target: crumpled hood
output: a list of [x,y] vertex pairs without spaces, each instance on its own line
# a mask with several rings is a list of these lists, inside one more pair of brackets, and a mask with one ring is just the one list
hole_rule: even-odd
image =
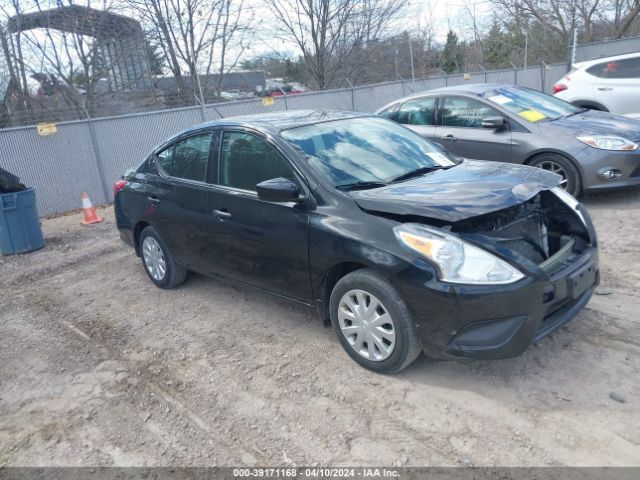
[[401,215],[420,216],[451,223],[511,207],[530,199],[542,190],[553,188],[559,184],[561,177],[553,173],[537,168],[498,162],[466,160],[453,168],[435,171],[411,180],[374,189],[350,192],[351,196],[362,209],[372,211]]
[[544,129],[547,126],[554,129],[561,127],[573,135],[613,135],[620,136],[632,141],[636,141],[640,140],[640,121],[629,117],[599,111],[589,110],[566,118],[562,118],[546,123],[539,123],[540,127]]

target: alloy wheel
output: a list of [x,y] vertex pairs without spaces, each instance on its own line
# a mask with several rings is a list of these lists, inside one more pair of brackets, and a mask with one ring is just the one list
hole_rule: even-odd
[[536,167],[558,174],[563,178],[558,186],[566,191],[568,180],[567,174],[564,168],[559,164],[553,161],[549,160],[545,160],[537,164]]
[[344,336],[354,351],[364,358],[371,361],[382,361],[386,359],[393,353],[396,342],[396,329],[390,314],[383,304],[372,294],[363,290],[349,290],[341,299],[338,308],[338,316],[339,326]]
[[155,238],[149,236],[144,239],[142,247],[142,251],[145,265],[151,277],[157,281],[162,281],[166,273],[166,262],[163,250]]

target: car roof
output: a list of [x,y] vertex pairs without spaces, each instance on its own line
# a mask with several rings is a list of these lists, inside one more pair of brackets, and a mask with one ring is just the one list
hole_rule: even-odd
[[308,110],[297,110],[255,114],[229,117],[219,119],[205,123],[196,125],[178,133],[175,137],[186,134],[190,132],[210,127],[233,126],[242,126],[275,133],[292,128],[343,119],[373,116],[370,114],[360,112],[324,109]]
[[502,87],[515,87],[515,85],[496,83],[476,83],[472,84],[465,84],[435,88],[415,93],[410,96],[403,98],[406,99],[421,97],[427,95],[437,94],[440,95],[446,93],[464,93],[477,95],[481,95],[486,92]]
[[377,110],[377,112],[381,112],[387,108],[398,103],[403,102],[422,97],[436,95],[441,95],[449,93],[456,94],[464,94],[480,96],[488,91],[496,90],[496,88],[513,87],[517,87],[516,85],[496,83],[474,83],[472,84],[465,84],[443,87],[421,91],[405,97],[397,99],[389,103]]

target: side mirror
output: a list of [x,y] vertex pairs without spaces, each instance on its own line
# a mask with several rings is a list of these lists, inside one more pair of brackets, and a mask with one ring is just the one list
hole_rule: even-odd
[[499,129],[504,127],[506,125],[505,118],[501,116],[489,116],[491,117],[486,117],[482,119],[481,124],[483,128]]
[[283,178],[274,178],[262,182],[256,185],[258,198],[265,201],[279,203],[290,202],[299,200],[300,189],[293,181]]

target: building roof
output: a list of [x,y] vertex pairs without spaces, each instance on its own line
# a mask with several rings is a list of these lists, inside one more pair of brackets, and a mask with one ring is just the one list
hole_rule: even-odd
[[124,16],[105,11],[77,5],[71,5],[52,9],[17,15],[10,18],[8,22],[9,31],[15,33],[40,28],[48,28],[92,36],[99,39],[125,37],[142,35],[142,28],[138,21]]

